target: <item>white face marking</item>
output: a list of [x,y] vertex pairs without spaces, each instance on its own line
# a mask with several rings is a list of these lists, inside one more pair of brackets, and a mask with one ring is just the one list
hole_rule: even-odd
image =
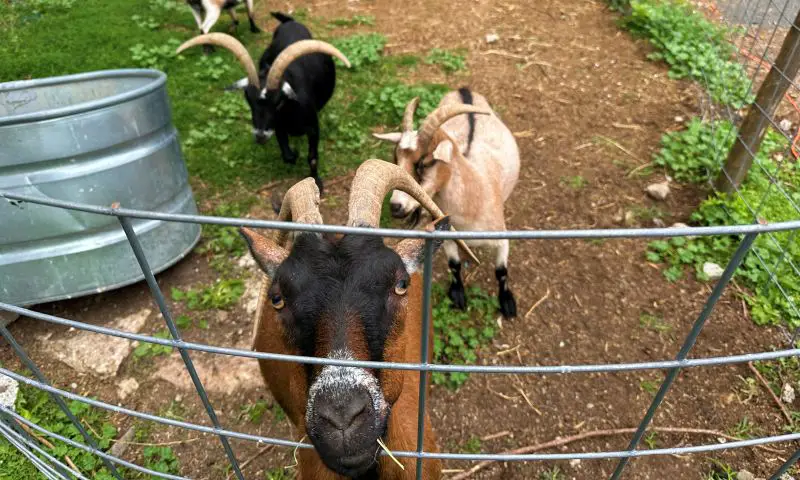
[[421,205],[413,197],[402,191],[398,190],[393,190],[390,200],[391,205],[401,205],[403,208],[402,212],[409,213]]
[[266,97],[267,89],[265,88],[263,89],[262,89],[260,93],[260,97],[261,99],[265,99]]
[[417,136],[417,131],[411,131],[409,132],[403,132],[399,142],[399,148],[403,149],[412,150],[416,150],[418,145]]
[[288,82],[283,82],[281,89],[283,93],[286,97],[290,99],[295,100],[297,99],[297,96],[295,92],[291,86]]
[[243,89],[247,87],[249,83],[249,81],[248,77],[245,77],[241,79],[232,84],[230,88],[237,89]]
[[252,128],[252,131],[253,135],[258,136],[264,136],[268,139],[272,137],[274,133],[274,130],[262,130],[254,128]]
[[[306,416],[306,421],[308,425],[312,422],[315,399],[318,393],[325,391],[336,396],[347,397],[354,389],[363,389],[368,392],[372,400],[373,409],[377,414],[375,418],[375,426],[379,427],[382,420],[388,412],[389,407],[378,384],[377,378],[370,374],[364,368],[335,366],[324,366],[319,375],[309,389]],[[328,356],[329,359],[346,360],[354,360],[353,355],[347,350],[332,351]]]

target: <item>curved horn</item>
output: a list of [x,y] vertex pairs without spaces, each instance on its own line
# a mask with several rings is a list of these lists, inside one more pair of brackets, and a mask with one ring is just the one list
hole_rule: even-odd
[[275,90],[279,88],[281,79],[286,68],[296,59],[304,55],[315,53],[324,53],[333,56],[341,60],[348,68],[351,66],[349,61],[344,54],[332,45],[322,41],[316,40],[302,40],[292,44],[286,48],[277,56],[270,69],[267,78],[265,87],[269,90]]
[[[297,183],[288,190],[284,196],[278,216],[278,221],[291,221],[296,223],[317,224],[322,224],[323,220],[319,211],[320,195],[319,190],[313,178],[309,177]],[[289,233],[287,230],[279,230],[275,242],[277,245],[282,246]]]
[[210,44],[219,46],[230,50],[245,70],[250,84],[255,86],[260,89],[260,83],[256,67],[254,62],[246,49],[238,40],[231,36],[223,33],[216,32],[207,34],[200,35],[189,40],[180,45],[176,51],[176,55],[189,48],[202,44]]
[[404,112],[401,126],[403,132],[409,132],[414,130],[413,125],[413,120],[414,114],[418,106],[420,99],[419,97],[414,97],[406,106]]
[[[416,181],[402,168],[395,164],[376,159],[368,159],[360,165],[352,182],[348,210],[348,226],[359,226],[378,227],[384,198],[390,190],[397,189],[407,193],[420,203],[437,221],[445,215]],[[462,240],[456,240],[457,245],[477,264],[481,263]]]
[[474,113],[491,115],[491,110],[465,104],[449,104],[440,106],[426,117],[420,129],[418,136],[418,142],[423,152],[427,152],[430,143],[435,133],[441,125],[451,118],[458,115],[468,113]]

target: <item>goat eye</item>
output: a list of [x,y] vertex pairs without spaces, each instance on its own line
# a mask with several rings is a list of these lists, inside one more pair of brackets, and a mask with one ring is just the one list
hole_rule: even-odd
[[273,307],[277,310],[284,308],[285,304],[284,300],[282,296],[278,294],[276,294],[271,297],[271,303]]
[[406,294],[408,289],[408,285],[409,283],[407,279],[401,279],[395,284],[394,291],[396,294],[402,296]]

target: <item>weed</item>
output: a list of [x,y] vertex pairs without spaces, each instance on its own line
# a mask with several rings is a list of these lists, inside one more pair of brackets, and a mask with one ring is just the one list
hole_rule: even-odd
[[401,84],[391,84],[376,92],[368,92],[364,101],[365,105],[382,117],[383,123],[389,125],[396,125],[400,123],[406,104],[415,97],[420,97],[420,101],[415,114],[415,119],[422,119],[435,109],[443,96],[449,89],[444,85],[412,86]]
[[176,56],[174,51],[181,43],[176,39],[169,39],[165,44],[149,47],[141,43],[137,43],[130,48],[132,59],[137,65],[143,68],[148,68],[162,70],[166,70],[168,64],[167,62]]
[[704,478],[704,480],[736,480],[737,476],[737,472],[727,464],[721,461],[715,459],[711,459],[712,465],[711,470]]
[[179,462],[172,449],[168,446],[147,446],[143,449],[144,463],[145,467],[161,473],[172,474],[180,474],[180,469]]
[[[208,255],[210,266],[220,274],[229,275],[232,271],[231,259],[241,257],[247,250],[247,246],[236,227],[217,225],[203,225],[203,245],[196,250],[199,253]],[[214,216],[235,217],[241,217],[247,208],[246,203],[224,203],[217,206],[213,212]]]
[[636,205],[631,210],[635,217],[641,221],[652,221],[656,219],[660,219],[664,217],[665,213],[659,208],[654,206],[642,206]]
[[[796,206],[800,201],[800,164],[780,161],[778,153],[788,149],[788,142],[779,132],[769,129],[747,177],[735,195],[714,194],[700,204],[691,217],[693,223],[704,226],[737,225],[754,223],[753,207],[757,206],[760,217],[774,223],[796,219],[798,214]],[[758,324],[774,324],[785,322],[793,328],[800,325],[800,317],[791,299],[800,296],[800,283],[792,270],[800,263],[800,242],[791,242],[791,233],[783,232],[759,236],[752,249],[757,255],[748,255],[735,274],[736,278],[753,292],[745,296],[753,319]],[[727,152],[735,137],[735,131],[727,121],[709,124],[692,119],[687,130],[665,136],[661,143],[664,147],[654,160],[666,166],[674,177],[689,181],[702,182],[716,175],[722,163],[724,153],[713,155],[714,151]],[[666,263],[669,267],[663,271],[668,280],[675,281],[683,277],[685,266],[693,266],[698,280],[708,280],[701,267],[706,261],[725,265],[731,257],[738,244],[736,236],[715,237],[675,238],[650,242],[646,256],[649,261]],[[773,192],[778,185],[787,195]],[[697,160],[710,155],[717,160]],[[774,281],[781,288],[769,288]]]
[[750,419],[745,415],[734,427],[729,430],[730,435],[739,439],[745,439],[752,438],[755,434],[757,430],[755,426]]
[[575,175],[577,176],[572,176],[562,177],[560,181],[561,185],[566,185],[575,190],[579,190],[585,187],[589,183],[584,177],[580,175]]
[[174,321],[177,327],[181,329],[185,329],[190,327],[192,323],[192,321],[190,317],[186,315],[179,315]]
[[237,279],[225,279],[214,282],[211,286],[200,289],[188,289],[183,291],[175,287],[172,288],[171,293],[172,299],[176,301],[185,301],[187,307],[191,310],[220,309],[226,309],[236,304],[244,292],[244,281]]
[[728,30],[709,21],[701,14],[694,11],[691,6],[682,2],[665,2],[654,0],[630,0],[630,12],[621,23],[633,33],[648,39],[656,51],[649,55],[650,60],[664,60],[670,67],[669,74],[671,78],[691,78],[699,82],[706,88],[713,99],[719,103],[739,108],[752,101],[754,97],[750,91],[750,81],[743,66],[733,60],[734,46],[727,40]]
[[288,480],[292,478],[285,467],[277,467],[265,472],[265,480]]
[[473,454],[477,454],[481,452],[482,442],[480,438],[475,436],[471,436],[469,440],[465,443],[461,449],[463,453]]
[[761,393],[761,389],[755,377],[749,377],[737,376],[741,381],[743,385],[738,389],[738,393],[745,397],[743,400],[741,396],[739,396],[739,400],[743,403],[749,402],[752,398],[756,397]]
[[195,62],[195,68],[194,77],[206,81],[218,81],[229,73],[232,69],[223,57],[217,56],[202,56]]
[[[135,358],[146,358],[158,356],[168,355],[172,352],[173,348],[169,346],[144,342],[140,342],[140,344],[134,349],[133,353]],[[154,334],[153,337],[161,339],[172,339],[169,330],[164,329]]]
[[174,420],[183,421],[185,417],[186,413],[186,409],[184,405],[178,401],[173,399],[167,407],[160,410],[159,415],[166,418]]
[[184,3],[177,0],[150,0],[149,3],[151,9],[169,11],[184,11],[186,7]]
[[130,17],[132,22],[136,24],[138,27],[149,30],[153,30],[157,29],[160,25],[152,16],[145,17],[137,14]]
[[381,54],[386,43],[386,37],[380,34],[372,33],[368,34],[360,34],[334,39],[332,43],[345,54],[354,69],[357,69],[363,66],[378,63],[381,58]]
[[655,332],[660,334],[665,333],[669,333],[672,329],[672,327],[664,321],[662,316],[650,314],[651,313],[642,313],[639,318],[640,322],[640,326],[646,329],[651,330]]
[[565,480],[566,476],[558,466],[556,466],[551,469],[549,469],[539,474],[539,480]]
[[[22,416],[50,431],[63,436],[80,444],[86,444],[83,436],[52,399],[48,393],[26,385],[20,384],[15,406],[16,411]],[[86,428],[89,435],[95,440],[102,451],[106,451],[117,434],[117,429],[110,421],[108,412],[93,408],[83,402],[65,400],[70,410]],[[68,455],[84,476],[102,480],[108,480],[113,478],[106,469],[98,456],[54,439],[50,439],[55,448],[51,449],[39,444],[43,449],[63,463]],[[42,478],[35,466],[13,446],[6,440],[0,437],[0,478],[29,479]]]
[[654,395],[658,390],[660,385],[658,382],[650,380],[642,380],[640,383],[640,387],[642,391],[650,395]]
[[353,17],[347,18],[336,18],[329,22],[331,26],[344,27],[356,26],[360,25],[373,26],[375,23],[375,17],[371,15],[354,15]]
[[[477,357],[476,352],[495,336],[494,319],[498,307],[497,300],[478,287],[471,287],[467,293],[467,311],[455,310],[441,285],[434,283],[432,293],[433,297],[434,359],[435,363],[462,364],[476,363]],[[469,374],[460,372],[447,373],[433,372],[432,377],[434,383],[452,389],[456,389],[465,383]]]
[[648,448],[652,450],[657,448],[657,432],[652,431],[646,434],[643,440],[648,447]]
[[243,418],[247,418],[250,423],[259,424],[268,408],[268,403],[261,398],[254,403],[242,406],[238,419],[240,422]]
[[438,65],[440,67],[448,74],[467,69],[466,68],[466,61],[463,54],[441,49],[433,48],[429,53],[425,60],[426,64]]

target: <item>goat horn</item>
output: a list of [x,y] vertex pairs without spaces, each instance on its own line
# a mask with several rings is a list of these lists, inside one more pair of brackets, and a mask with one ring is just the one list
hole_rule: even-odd
[[465,104],[447,104],[449,105],[440,106],[426,117],[420,129],[418,137],[418,142],[423,152],[427,152],[430,143],[435,133],[441,125],[451,118],[461,114],[470,113],[486,114],[487,115],[491,114],[491,110]]
[[302,40],[292,44],[283,50],[277,57],[270,68],[265,85],[268,90],[275,90],[279,88],[281,79],[285,70],[293,61],[302,56],[313,53],[322,53],[334,56],[339,59],[349,68],[351,64],[344,54],[331,44],[317,40]]
[[[403,169],[395,164],[376,159],[368,159],[360,165],[352,182],[348,210],[348,226],[358,226],[378,227],[384,198],[390,190],[397,189],[407,193],[420,203],[437,221],[445,215],[416,181]],[[476,264],[480,263],[478,259],[462,240],[455,240],[458,245]]]
[[[317,224],[322,224],[323,220],[319,211],[320,195],[319,190],[313,178],[309,177],[297,183],[288,190],[284,196],[278,216],[278,221],[291,221],[296,223]],[[275,243],[280,246],[283,245],[289,233],[287,230],[279,230],[276,237]]]
[[176,51],[176,55],[189,48],[202,44],[210,44],[219,46],[230,50],[245,70],[250,84],[260,89],[260,82],[255,64],[247,49],[238,40],[231,36],[223,33],[216,32],[212,33],[200,35],[189,40],[180,45]]
[[414,130],[413,119],[414,115],[419,103],[420,99],[419,97],[415,97],[406,105],[403,116],[402,123],[402,132],[409,132]]

